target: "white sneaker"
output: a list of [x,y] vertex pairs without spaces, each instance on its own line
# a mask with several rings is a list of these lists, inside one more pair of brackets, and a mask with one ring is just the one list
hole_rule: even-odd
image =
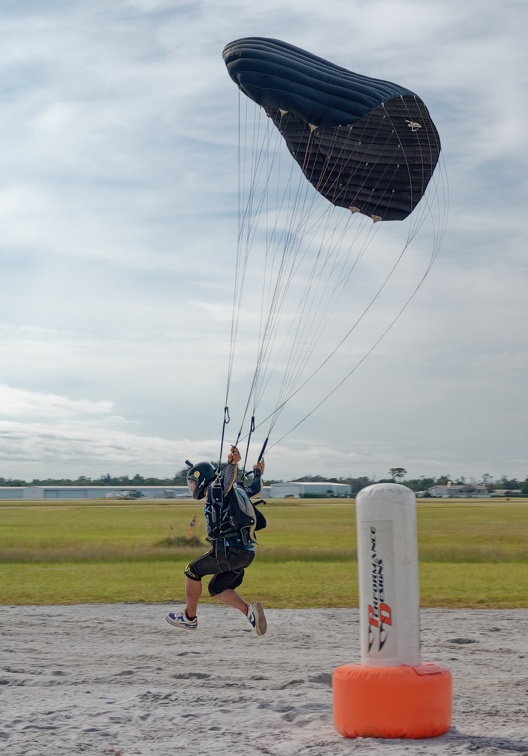
[[247,618],[249,622],[256,631],[257,635],[261,636],[265,634],[267,629],[267,622],[262,605],[258,602],[249,603]]
[[176,627],[183,628],[191,630],[196,630],[198,626],[198,621],[197,617],[193,620],[188,619],[185,611],[176,613],[171,612],[166,615],[166,621],[170,624]]

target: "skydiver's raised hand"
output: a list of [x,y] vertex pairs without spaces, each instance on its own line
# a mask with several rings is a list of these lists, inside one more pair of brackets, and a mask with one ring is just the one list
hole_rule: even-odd
[[228,455],[228,463],[236,465],[239,461],[240,461],[241,457],[240,453],[237,447],[233,446],[231,449],[230,453]]

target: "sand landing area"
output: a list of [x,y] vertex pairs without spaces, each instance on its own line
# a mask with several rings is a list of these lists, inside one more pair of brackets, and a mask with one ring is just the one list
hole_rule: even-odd
[[111,605],[0,607],[2,646],[0,668],[0,751],[8,756],[57,756],[83,754],[98,756],[224,756],[343,756],[351,754],[398,756],[478,754],[484,756],[528,753],[528,610],[422,610],[422,659],[450,668],[454,683],[452,730],[440,737],[422,740],[343,739],[333,728],[331,674],[338,665],[359,662],[358,611],[345,609],[267,610],[269,633],[257,638],[241,614],[224,606],[201,605],[198,631],[177,630],[165,623],[165,613],[176,605]]

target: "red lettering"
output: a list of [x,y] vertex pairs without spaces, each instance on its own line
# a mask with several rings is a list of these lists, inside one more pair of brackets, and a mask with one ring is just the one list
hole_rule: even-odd
[[389,605],[385,603],[381,603],[379,609],[380,619],[382,624],[386,624],[387,625],[392,626],[392,611]]

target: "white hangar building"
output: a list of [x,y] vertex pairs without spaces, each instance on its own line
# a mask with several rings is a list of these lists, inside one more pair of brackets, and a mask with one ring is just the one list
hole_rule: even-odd
[[187,486],[24,486],[18,487],[0,487],[0,500],[55,500],[121,498],[137,498],[128,493],[139,492],[138,498],[175,498],[190,497]]
[[344,498],[351,497],[351,486],[348,484],[329,482],[296,481],[296,482],[275,483],[270,485],[270,498],[301,498],[305,497],[334,498]]
[[[32,501],[45,500],[112,499],[130,499],[134,500],[151,499],[181,499],[193,501],[188,490],[187,486],[175,486],[38,486],[0,487],[0,500],[28,500]],[[269,496],[269,486],[263,486],[262,496]]]

